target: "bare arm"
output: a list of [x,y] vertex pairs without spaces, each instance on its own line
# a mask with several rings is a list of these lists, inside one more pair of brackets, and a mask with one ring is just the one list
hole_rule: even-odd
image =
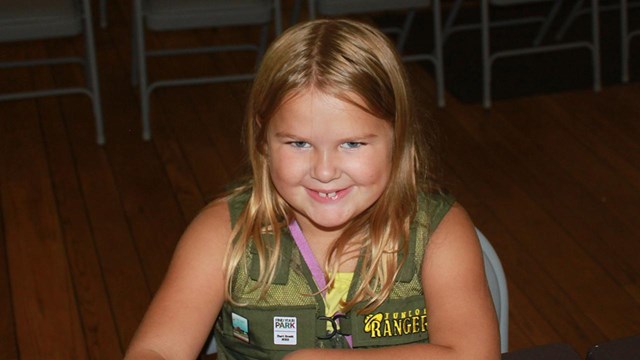
[[412,344],[373,349],[355,350],[331,350],[309,349],[301,350],[291,354],[287,359],[318,359],[334,355],[342,359],[364,359],[368,360],[398,358],[414,358],[452,360],[458,359],[495,360],[500,358],[498,325],[490,293],[486,282],[481,248],[475,233],[475,229],[467,214],[461,206],[456,204],[444,218],[434,233],[425,252],[425,257],[422,272],[422,282],[429,319],[430,344]]
[[228,210],[226,202],[221,200],[204,209],[188,227],[177,246],[167,273],[161,286],[151,303],[125,355],[125,359],[193,359],[197,357],[215,321],[223,302],[224,287],[223,268],[223,259],[231,230]]

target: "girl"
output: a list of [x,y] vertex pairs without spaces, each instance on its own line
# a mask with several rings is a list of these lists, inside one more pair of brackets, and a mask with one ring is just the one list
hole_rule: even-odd
[[330,356],[349,358],[499,359],[499,344],[496,316],[485,279],[481,249],[472,224],[464,210],[448,196],[435,192],[428,179],[429,160],[403,64],[384,35],[370,26],[347,20],[319,20],[294,26],[273,43],[266,53],[253,85],[247,112],[246,137],[252,169],[252,179],[204,209],[188,228],[179,243],[165,279],[128,350],[127,359],[177,359],[196,358],[214,323],[219,359],[318,359]]

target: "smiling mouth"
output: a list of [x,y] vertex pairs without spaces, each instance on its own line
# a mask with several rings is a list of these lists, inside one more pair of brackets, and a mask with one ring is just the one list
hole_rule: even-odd
[[318,192],[318,195],[322,198],[328,198],[332,200],[336,200],[338,197],[337,192],[333,191],[335,192],[326,193],[322,192]]

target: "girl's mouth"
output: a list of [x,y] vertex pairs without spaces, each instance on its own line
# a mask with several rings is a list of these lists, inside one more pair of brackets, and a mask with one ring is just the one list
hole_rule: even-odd
[[332,200],[336,200],[338,198],[337,193],[338,192],[334,191],[329,193],[318,192],[318,195],[322,198],[328,198]]
[[340,190],[318,191],[320,190],[307,189],[308,193],[315,199],[320,202],[327,203],[336,201],[344,197],[352,188],[348,187]]

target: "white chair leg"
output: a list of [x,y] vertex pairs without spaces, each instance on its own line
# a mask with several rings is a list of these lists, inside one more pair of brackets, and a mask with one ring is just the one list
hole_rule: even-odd
[[600,24],[599,20],[600,16],[600,11],[598,1],[600,0],[591,0],[591,7],[592,15],[591,19],[592,23],[592,31],[593,47],[592,51],[593,57],[593,85],[595,93],[601,91],[601,73],[600,50],[600,29],[599,31]]
[[316,4],[314,0],[309,0],[307,1],[308,7],[308,16],[309,20],[312,20],[316,18]]
[[436,83],[436,90],[437,104],[440,108],[445,106],[445,87],[443,49],[443,44],[444,42],[442,30],[441,15],[441,7],[440,0],[433,0],[433,16],[434,46],[435,67]]
[[145,45],[144,41],[143,15],[142,2],[141,0],[134,0],[133,24],[134,28],[133,49],[136,63],[132,65],[132,69],[136,69],[138,85],[139,87],[142,124],[142,138],[146,141],[150,140],[151,136],[151,132],[149,120],[149,97],[150,95],[147,82]]
[[482,79],[483,93],[483,107],[488,110],[491,106],[491,71],[492,61],[490,55],[490,37],[489,7],[488,0],[481,0],[481,23],[482,31],[481,29],[482,43],[482,66],[483,70],[482,73],[483,81]]
[[93,29],[93,25],[90,5],[88,0],[83,0],[83,8],[85,33],[84,34],[86,59],[85,64],[85,70],[87,86],[91,94],[92,107],[95,119],[96,135],[97,143],[102,146],[105,142],[104,127],[98,76],[95,48]]
[[281,34],[283,30],[282,20],[282,16],[281,1],[279,0],[275,0],[273,1],[273,5],[275,28],[275,35],[277,36]]
[[99,4],[100,8],[99,12],[100,14],[100,23],[102,29],[106,28],[108,24],[107,5],[106,0],[100,0]]
[[544,38],[548,32],[551,26],[558,14],[561,7],[562,3],[561,1],[557,1],[552,8],[547,16],[545,20],[542,24],[538,33],[538,34],[533,43],[534,46],[537,46],[541,44]]
[[290,26],[295,24],[299,21],[301,13],[302,1],[304,0],[295,0],[293,6],[292,12],[290,20]]
[[623,83],[629,82],[629,50],[628,27],[628,5],[627,0],[620,0],[621,38],[621,68],[622,72],[621,79]]
[[564,36],[568,30],[571,25],[575,20],[580,15],[583,10],[584,0],[578,0],[574,5],[567,18],[558,31],[555,36],[556,40],[561,40]]
[[402,53],[411,29],[416,12],[417,11],[413,10],[408,12],[406,16],[400,33],[397,39],[396,48],[399,53]]

